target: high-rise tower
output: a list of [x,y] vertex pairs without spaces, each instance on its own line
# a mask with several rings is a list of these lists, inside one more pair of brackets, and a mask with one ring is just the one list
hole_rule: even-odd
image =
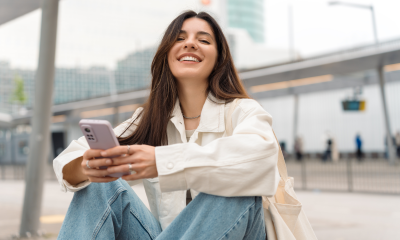
[[223,1],[227,1],[227,10],[228,26],[232,28],[239,28],[247,30],[247,31],[255,43],[264,43],[264,0],[221,0]]

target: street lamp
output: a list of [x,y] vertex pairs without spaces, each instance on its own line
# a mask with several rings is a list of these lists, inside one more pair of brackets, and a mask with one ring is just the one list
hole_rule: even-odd
[[289,42],[289,49],[290,61],[295,61],[296,59],[296,57],[294,47],[294,40],[293,23],[293,15],[292,6],[291,2],[288,6],[288,18]]
[[[382,64],[376,68],[378,74],[379,84],[380,87],[382,100],[386,131],[386,138],[388,149],[388,154],[389,162],[393,165],[396,161],[395,148],[392,140],[389,119],[388,106],[387,106],[385,94],[385,79],[384,68]],[[344,2],[338,1],[330,1],[328,5],[341,5],[358,8],[369,9],[371,12],[375,43],[375,46],[378,46],[379,42],[378,41],[376,25],[374,9],[373,5],[367,5],[351,3]]]
[[374,7],[371,5],[358,4],[354,3],[350,3],[338,1],[330,1],[328,4],[332,6],[337,5],[341,5],[345,6],[358,8],[367,9],[371,11],[372,18],[373,30],[374,35],[375,45],[378,45],[379,43],[377,35],[376,21],[375,18]]

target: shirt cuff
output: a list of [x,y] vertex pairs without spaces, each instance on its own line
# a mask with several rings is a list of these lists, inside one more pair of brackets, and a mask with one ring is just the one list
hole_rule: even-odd
[[64,183],[67,181],[64,181],[63,176],[63,172],[62,172],[65,165],[78,158],[83,156],[84,152],[85,151],[73,151],[75,152],[71,152],[59,157],[53,160],[53,167],[57,178],[60,185],[62,191],[65,192],[69,190],[69,187]]
[[90,183],[88,180],[86,180],[83,182],[79,183],[75,185],[72,185],[64,179],[63,178],[63,183],[66,188],[68,192],[74,192],[78,191],[87,187]]
[[164,146],[160,146],[155,148],[156,163],[159,179],[160,188],[162,192],[168,192],[173,191],[184,190],[188,189],[186,180],[185,175],[185,160],[183,154],[184,144],[173,144],[175,145]]

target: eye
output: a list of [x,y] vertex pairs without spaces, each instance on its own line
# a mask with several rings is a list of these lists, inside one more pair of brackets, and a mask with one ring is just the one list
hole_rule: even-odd
[[207,44],[210,44],[208,41],[204,40],[201,40],[199,41]]
[[181,41],[185,39],[183,37],[179,37],[178,36],[177,41]]

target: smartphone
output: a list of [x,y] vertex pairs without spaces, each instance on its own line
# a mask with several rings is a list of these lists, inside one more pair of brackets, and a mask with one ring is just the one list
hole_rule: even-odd
[[[111,125],[108,121],[104,120],[81,119],[79,123],[80,128],[86,139],[91,149],[101,149],[106,150],[118,146],[120,146],[115,134]],[[114,173],[106,176],[115,177],[119,177],[130,174],[128,171],[123,173]],[[99,168],[103,169],[107,169],[107,165]],[[113,156],[116,157],[118,156]]]

